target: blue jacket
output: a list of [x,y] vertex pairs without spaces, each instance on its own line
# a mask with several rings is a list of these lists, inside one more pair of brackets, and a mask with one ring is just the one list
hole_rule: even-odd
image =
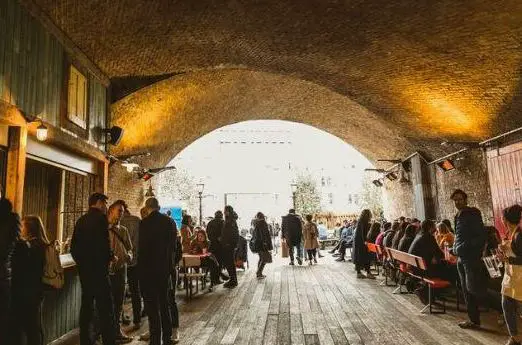
[[347,227],[343,228],[341,235],[341,240],[345,240],[348,241],[353,239],[353,233],[354,231],[353,226],[349,226],[351,227]]
[[464,261],[469,260],[476,260],[481,258],[484,247],[485,247],[487,235],[482,219],[481,212],[477,208],[471,207],[465,207],[456,214],[455,219],[455,239],[453,249],[454,254]]

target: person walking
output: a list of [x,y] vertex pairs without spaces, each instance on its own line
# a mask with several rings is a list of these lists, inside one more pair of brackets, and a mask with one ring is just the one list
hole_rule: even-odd
[[10,323],[9,330],[11,333],[9,344],[15,345],[22,344],[22,339],[25,334],[27,345],[43,345],[43,333],[41,321],[41,312],[44,295],[44,286],[42,280],[44,273],[45,257],[46,247],[50,245],[42,222],[40,218],[36,216],[27,216],[23,218],[20,239],[17,243],[14,252],[12,260],[12,310],[11,315],[12,319]]
[[109,237],[111,249],[116,259],[109,265],[109,274],[111,285],[114,308],[115,322],[116,342],[120,344],[124,344],[132,341],[132,338],[125,335],[121,329],[120,322],[120,317],[122,313],[124,300],[127,268],[127,264],[132,260],[132,243],[129,235],[127,229],[120,224],[124,211],[124,203],[120,202],[115,202],[110,206],[108,211],[109,231]]
[[459,323],[460,327],[466,329],[480,329],[480,323],[479,301],[485,299],[486,293],[486,278],[481,258],[483,250],[485,246],[487,237],[483,222],[481,213],[479,209],[467,206],[468,200],[467,195],[464,191],[457,189],[452,193],[451,198],[454,202],[455,206],[458,211],[455,217],[455,239],[452,251],[454,255],[458,257],[457,266],[461,287],[465,298],[469,320]]
[[237,215],[231,205],[226,205],[224,211],[225,219],[221,237],[223,260],[228,272],[230,280],[222,286],[227,288],[234,288],[238,285],[235,262],[235,252],[239,239],[239,232],[237,224]]
[[282,239],[285,240],[289,248],[290,261],[290,265],[294,265],[294,255],[296,255],[297,259],[299,265],[302,265],[302,250],[301,246],[302,232],[302,223],[299,217],[295,213],[295,209],[290,209],[288,215],[282,217]]
[[226,280],[230,278],[222,272],[225,267],[223,260],[223,250],[221,242],[221,237],[224,224],[223,215],[222,211],[219,210],[215,212],[215,216],[208,224],[206,229],[207,233],[208,240],[210,241],[209,250],[216,258],[219,265],[219,270],[221,279]]
[[505,270],[502,285],[502,307],[504,316],[510,337],[506,345],[520,345],[522,341],[522,336],[519,335],[517,324],[519,316],[519,306],[522,301],[522,231],[519,224],[521,219],[522,209],[520,205],[515,204],[503,210],[503,215],[502,219],[506,230],[506,238],[499,247],[501,256],[500,258],[505,264]]
[[142,307],[142,303],[137,267],[137,250],[139,238],[139,232],[140,218],[131,214],[126,203],[123,208],[125,208],[123,217],[121,220],[121,225],[127,229],[132,245],[132,257],[127,266],[127,280],[131,296],[133,316],[133,329],[138,329],[141,327]]
[[94,193],[88,199],[89,211],[76,222],[71,242],[71,253],[78,270],[82,290],[79,325],[80,329],[80,345],[91,345],[90,328],[93,318],[94,305],[97,311],[100,322],[103,345],[115,345],[114,311],[109,276],[109,264],[114,258],[110,245],[108,230],[109,226],[107,216],[107,196],[100,193]]
[[8,318],[10,312],[11,290],[11,268],[12,254],[14,250],[15,244],[20,235],[20,230],[21,226],[18,214],[14,213],[12,209],[12,205],[9,200],[2,196],[0,199],[0,344],[7,343]]
[[[353,261],[357,274],[357,278],[363,278],[376,279],[370,271],[370,256],[366,246],[366,241],[368,232],[370,228],[370,223],[372,216],[370,209],[363,209],[357,223],[356,228],[354,236],[353,253]],[[366,271],[366,275],[363,275],[360,271],[364,269]]]
[[308,258],[308,264],[313,266],[313,263],[317,263],[316,254],[317,248],[319,248],[318,238],[319,236],[319,231],[317,225],[311,220],[313,219],[312,215],[306,215],[306,222],[303,228],[304,248],[307,252]]
[[177,242],[176,238],[177,230],[174,221],[169,217],[159,212],[160,206],[157,198],[148,198],[145,204],[146,208],[150,211],[149,215],[141,222],[139,230],[138,257],[138,267],[139,281],[149,322],[149,345],[167,345],[172,343],[172,324],[169,293],[173,256],[176,251]]
[[254,226],[254,248],[259,256],[258,267],[256,275],[258,279],[263,279],[266,277],[263,273],[264,268],[266,264],[272,262],[272,257],[270,251],[274,250],[273,249],[269,228],[264,215],[262,212],[258,212],[256,216],[256,220]]

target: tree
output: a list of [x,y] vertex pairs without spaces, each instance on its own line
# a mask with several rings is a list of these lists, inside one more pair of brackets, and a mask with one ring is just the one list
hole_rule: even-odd
[[195,221],[199,216],[199,202],[195,178],[186,171],[179,168],[175,170],[168,170],[157,175],[154,178],[155,193],[157,197],[162,205],[180,205],[188,214],[192,215]]
[[374,185],[372,181],[377,177],[370,174],[366,174],[363,180],[363,183],[361,197],[361,205],[363,209],[369,209],[372,213],[374,219],[382,216],[383,212],[382,187],[378,187]]
[[316,182],[310,174],[306,173],[307,174],[298,174],[296,178],[296,186],[297,184],[296,193],[296,212],[301,215],[314,214],[321,212],[321,199],[320,194],[318,190]]

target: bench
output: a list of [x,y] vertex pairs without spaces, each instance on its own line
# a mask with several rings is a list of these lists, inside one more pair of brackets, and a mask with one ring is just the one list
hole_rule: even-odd
[[326,245],[331,246],[335,246],[338,244],[339,240],[340,239],[333,238],[332,239],[320,240],[318,240],[318,241],[320,245],[320,249],[323,250],[325,249]]
[[[430,314],[435,313],[445,313],[446,311],[445,299],[442,299],[443,303],[443,307],[442,311],[433,311],[433,289],[442,289],[452,286],[449,281],[434,277],[426,277],[428,276],[414,274],[411,270],[412,267],[418,268],[423,272],[428,271],[428,266],[424,259],[420,257],[393,249],[387,248],[388,255],[391,259],[400,263],[400,267],[399,268],[401,272],[426,283],[428,287],[428,304],[422,308],[421,313],[425,312],[428,308]],[[397,291],[401,292],[401,285],[399,282],[399,287],[393,292]]]
[[379,252],[382,252],[381,247],[373,243],[367,242],[365,242],[368,252],[373,253],[375,256],[375,260],[373,260],[373,263],[374,265],[378,276],[380,274],[379,265],[380,264],[379,259]]
[[201,266],[201,257],[197,255],[190,255],[184,254],[182,258],[179,263],[179,271],[180,269],[179,277],[183,280],[185,289],[186,289],[187,298],[191,299],[193,295],[193,290],[192,281],[195,280],[196,282],[196,293],[200,292],[199,291],[199,281],[201,280],[202,284],[202,288],[205,288],[206,282],[206,273]]

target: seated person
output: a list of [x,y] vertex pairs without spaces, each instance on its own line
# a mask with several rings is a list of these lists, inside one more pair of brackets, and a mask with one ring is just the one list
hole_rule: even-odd
[[339,241],[335,247],[331,250],[330,249],[329,253],[332,254],[336,251],[339,250],[341,243],[341,241],[345,238],[347,229],[351,226],[350,225],[348,221],[346,220],[343,221],[343,225],[340,229],[339,227]]
[[[339,250],[339,254],[335,254],[332,256],[341,256],[344,258],[345,253],[347,248],[351,248],[353,245],[354,228],[355,227],[352,226],[344,228],[338,246],[331,251],[330,250],[331,253],[337,249]],[[342,261],[344,260],[340,260],[338,261]]]
[[398,231],[400,226],[398,222],[394,222],[389,230],[385,231],[383,238],[383,246],[387,248],[391,248],[393,243],[393,239],[395,235]]
[[437,224],[437,231],[435,235],[436,241],[440,248],[444,250],[445,247],[450,248],[454,247],[453,246],[454,240],[455,235],[451,232],[446,224],[442,222],[441,222]]
[[319,222],[317,226],[317,227],[319,231],[319,240],[327,240],[328,236],[328,231],[325,225],[321,222]]
[[404,235],[406,227],[410,224],[408,223],[402,223],[399,227],[398,231],[394,234],[391,246],[394,249],[398,250],[398,246],[400,241]]
[[404,252],[408,252],[412,243],[415,238],[417,228],[413,225],[411,224],[406,227],[404,236],[403,236],[401,240],[399,241],[398,250]]
[[380,233],[379,234],[376,239],[375,242],[376,245],[383,246],[385,236],[392,226],[392,223],[388,222],[386,222],[383,227],[383,231]]
[[381,224],[378,222],[373,222],[367,235],[367,242],[371,243],[375,243],[376,240],[381,231]]
[[[209,242],[206,233],[204,230],[201,229],[196,232],[196,236],[191,242],[190,246],[189,253],[195,255],[208,254]],[[219,265],[215,256],[211,254],[209,256],[205,256],[201,258],[201,265],[209,270],[211,278],[212,285],[222,284],[221,283],[219,275]]]

